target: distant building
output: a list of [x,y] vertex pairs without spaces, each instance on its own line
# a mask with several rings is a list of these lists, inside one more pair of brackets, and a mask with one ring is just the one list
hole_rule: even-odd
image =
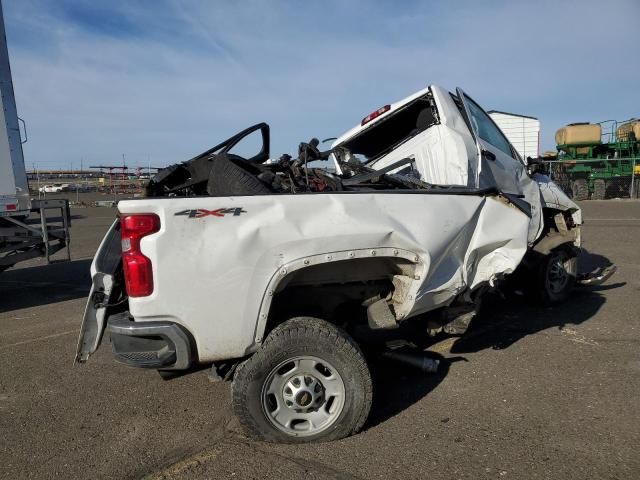
[[539,156],[540,121],[534,117],[500,111],[492,110],[488,113],[503,132],[525,161],[528,156],[535,158]]

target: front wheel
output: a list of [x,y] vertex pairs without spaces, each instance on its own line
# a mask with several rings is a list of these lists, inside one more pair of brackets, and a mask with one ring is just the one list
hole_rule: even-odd
[[241,366],[236,373],[232,386],[232,407],[246,433],[262,440],[287,443],[301,443],[336,440],[354,434],[362,428],[370,409],[372,398],[371,376],[364,357],[357,345],[344,331],[329,323],[312,317],[297,317],[283,323],[271,332],[260,349]]
[[577,258],[573,251],[568,248],[561,247],[551,252],[543,258],[538,266],[535,278],[537,295],[544,304],[552,304],[559,303],[565,300],[573,289],[575,285],[577,272]]

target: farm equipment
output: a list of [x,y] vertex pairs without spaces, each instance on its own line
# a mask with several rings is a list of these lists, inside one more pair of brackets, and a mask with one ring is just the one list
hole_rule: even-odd
[[598,123],[573,123],[561,128],[556,132],[557,160],[554,164],[554,178],[575,200],[600,199],[620,197],[637,197],[640,189],[638,182],[640,175],[640,119],[631,119],[624,121],[610,120]]

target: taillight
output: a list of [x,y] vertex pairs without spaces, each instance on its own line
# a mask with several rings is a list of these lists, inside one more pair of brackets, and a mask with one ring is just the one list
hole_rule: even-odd
[[391,109],[390,105],[386,105],[382,107],[366,116],[361,122],[361,126],[363,126],[376,118],[384,113],[385,113]]
[[160,218],[154,214],[135,214],[121,217],[120,223],[123,266],[126,290],[129,297],[141,297],[150,295],[153,291],[154,286],[153,281],[153,273],[151,260],[142,254],[140,247],[140,240],[144,237],[159,231],[160,227]]

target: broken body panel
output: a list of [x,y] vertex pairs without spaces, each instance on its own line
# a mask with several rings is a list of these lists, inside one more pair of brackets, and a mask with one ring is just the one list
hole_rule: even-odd
[[[386,280],[391,286],[387,295],[377,297],[398,322],[448,306],[456,301],[474,303],[476,293],[514,271],[543,231],[543,208],[553,200],[552,208],[573,215],[575,229],[582,222],[577,205],[559,196],[547,179],[532,179],[517,154],[510,155],[485,139],[487,127],[477,124],[483,111],[459,89],[455,96],[434,85],[392,106],[368,123],[352,129],[333,143],[332,154],[339,175],[325,178],[336,182],[317,191],[310,187],[308,170],[302,169],[308,189],[300,194],[217,196],[180,196],[120,201],[118,208],[121,215],[154,214],[160,218],[160,230],[140,240],[140,250],[153,264],[153,292],[146,297],[128,298],[128,309],[133,323],[172,322],[184,328],[193,340],[196,360],[201,363],[242,357],[256,350],[266,334],[275,298],[287,288],[298,285],[345,285]],[[96,311],[95,292],[113,272],[100,271],[93,262],[94,283],[76,359],[83,362],[98,346],[105,320]],[[374,145],[362,139],[377,128],[389,138],[390,146]],[[275,190],[277,175],[292,177],[294,170],[288,167],[260,180]],[[393,167],[390,173],[368,174],[366,182],[360,182],[351,169],[379,170]],[[411,162],[413,180],[397,183],[404,176],[398,172]],[[189,187],[202,183],[204,176],[195,180],[183,175],[180,180]],[[354,163],[357,154],[370,155],[364,168]],[[386,121],[394,118],[403,120],[399,129]],[[196,157],[201,168],[206,155]],[[410,159],[395,169],[399,160]],[[104,241],[95,259],[102,255]]]
[[[268,197],[187,198],[119,202],[121,214],[154,213],[161,217],[162,231],[141,240],[141,249],[154,265],[154,292],[148,297],[129,299],[129,311],[136,321],[174,321],[193,333],[200,362],[242,357],[253,350],[263,338],[270,301],[288,275],[300,268],[361,258],[403,258],[413,271],[413,276],[401,275],[405,289],[394,301],[397,318],[402,319],[446,305],[462,292],[514,271],[527,249],[526,233],[529,223],[528,217],[495,195],[478,194],[389,194],[339,194]],[[238,215],[190,217],[175,215],[185,210],[213,211],[221,208],[241,208],[245,213]],[[323,279],[329,283],[345,281],[342,277]]]

